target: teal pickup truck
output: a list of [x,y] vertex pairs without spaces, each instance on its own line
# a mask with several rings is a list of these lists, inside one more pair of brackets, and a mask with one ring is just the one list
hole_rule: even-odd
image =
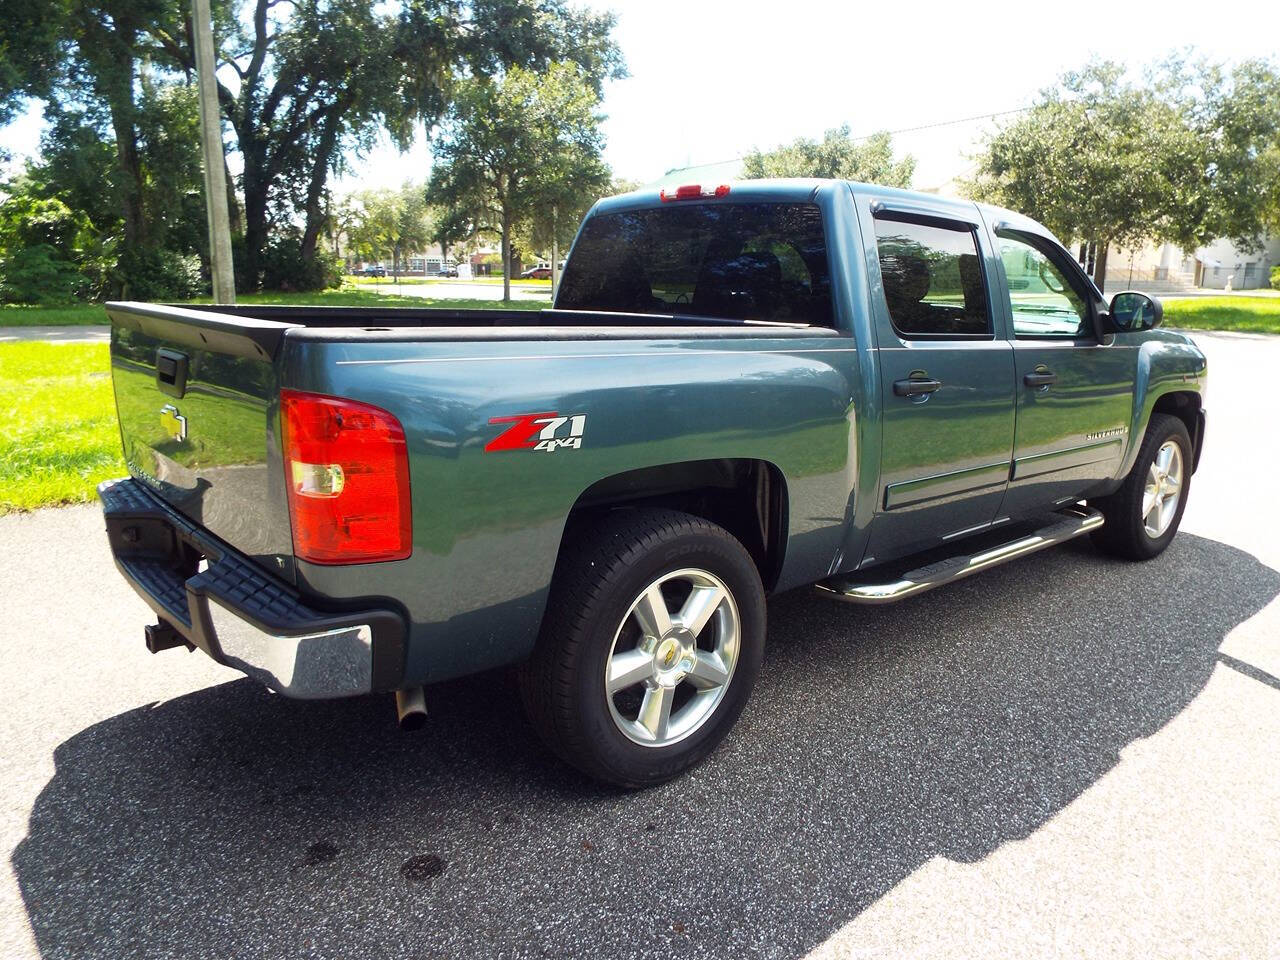
[[516,664],[529,716],[550,747],[583,771],[612,783],[637,787],[670,778],[710,753],[740,716],[761,666],[767,594],[816,584],[819,595],[861,605],[898,600],[1089,532],[1105,551],[1141,561],[1159,554],[1176,534],[1203,442],[1206,360],[1188,337],[1159,329],[1160,303],[1137,292],[1105,299],[1059,242],[1034,220],[989,206],[847,182],[792,180],[643,191],[600,201],[582,223],[552,308],[543,311],[109,305],[113,378],[128,477],[99,488],[117,568],[158,615],[145,632],[149,649],[194,646],[289,696],[317,698],[395,691],[403,725],[422,722],[425,684]]

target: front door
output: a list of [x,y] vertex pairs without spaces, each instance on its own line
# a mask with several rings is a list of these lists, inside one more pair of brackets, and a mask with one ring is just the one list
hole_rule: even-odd
[[996,238],[1005,284],[1002,306],[1007,311],[1013,336],[1017,399],[1017,417],[1012,474],[1002,513],[1018,518],[1085,497],[1118,474],[1127,445],[1137,364],[1136,347],[1100,343],[1095,331],[1096,294],[1063,249],[1047,237],[997,227]]
[[883,445],[877,510],[862,565],[894,559],[989,526],[994,521],[1008,482],[1014,430],[1014,371],[1012,347],[1004,336],[997,337],[978,225],[947,205],[937,213],[897,212],[880,206],[873,219],[883,297],[874,296],[882,387]]

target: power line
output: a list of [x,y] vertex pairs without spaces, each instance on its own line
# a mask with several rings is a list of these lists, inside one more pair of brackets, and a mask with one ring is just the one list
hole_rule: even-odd
[[985,113],[964,118],[937,122],[918,126],[887,131],[882,131],[862,136],[849,138],[855,142],[869,139],[881,133],[892,135],[915,132],[987,119],[994,119],[998,117],[1011,115],[1032,110],[1032,105],[1018,108],[990,113]]
[[[851,142],[862,142],[884,133],[892,136],[972,122],[1017,114],[1031,110],[1034,106],[1024,106],[1018,108],[975,115],[963,118],[941,121],[917,126],[886,131],[878,131],[868,134],[849,138]],[[723,160],[687,166],[686,168],[675,168],[667,173],[674,173],[691,167],[705,167],[742,161],[746,157],[741,156]]]

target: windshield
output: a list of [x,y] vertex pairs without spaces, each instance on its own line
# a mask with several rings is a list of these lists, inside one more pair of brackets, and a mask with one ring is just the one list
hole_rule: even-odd
[[821,215],[817,205],[773,203],[683,203],[661,207],[597,215],[588,219],[574,247],[556,301],[556,308],[790,322],[832,326],[829,271]]

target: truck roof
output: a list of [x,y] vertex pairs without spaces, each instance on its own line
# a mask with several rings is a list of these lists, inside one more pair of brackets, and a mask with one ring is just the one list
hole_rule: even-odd
[[[1002,222],[1012,229],[1044,235],[1063,245],[1044,225],[1018,212],[989,204],[917,191],[861,182],[824,178],[773,178],[765,179],[724,181],[730,188],[730,200],[766,202],[811,203],[819,189],[830,184],[845,183],[857,194],[874,194],[876,198],[951,203],[976,203],[990,222]],[[656,185],[599,200],[589,215],[655,207],[661,204],[660,194],[663,189],[674,189],[671,185],[660,186]],[[700,185],[706,190],[713,190],[721,184],[708,182]]]

